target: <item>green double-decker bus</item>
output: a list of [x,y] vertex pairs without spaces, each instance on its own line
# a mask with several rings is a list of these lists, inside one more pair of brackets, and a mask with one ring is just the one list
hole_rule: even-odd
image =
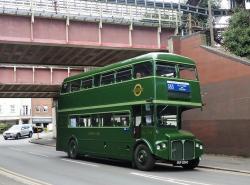
[[200,91],[200,87],[195,64],[191,59],[178,55],[158,52],[154,52],[96,69],[66,78],[63,83],[58,101],[57,120],[57,150],[67,152],[70,158],[76,158],[81,155],[124,160],[131,161],[133,166],[141,170],[149,170],[153,168],[156,161],[159,161],[181,166],[188,169],[192,169],[198,166],[200,158],[203,153],[203,146],[200,140],[196,139],[193,134],[181,129],[182,117],[182,112],[195,108],[200,108],[202,104]]

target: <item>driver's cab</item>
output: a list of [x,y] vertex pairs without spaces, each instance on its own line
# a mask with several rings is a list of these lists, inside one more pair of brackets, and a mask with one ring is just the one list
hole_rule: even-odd
[[146,135],[144,131],[146,128],[147,132],[146,133],[149,134],[149,130],[152,130],[156,128],[161,128],[174,129],[176,130],[181,129],[180,116],[177,106],[164,105],[150,104],[146,104],[142,105],[137,105],[133,106],[132,116],[134,129],[134,138],[138,139],[144,136]]

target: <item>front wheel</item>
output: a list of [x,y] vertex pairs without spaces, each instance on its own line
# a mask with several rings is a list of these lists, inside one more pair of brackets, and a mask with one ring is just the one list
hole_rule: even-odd
[[72,139],[73,140],[70,140],[68,148],[68,157],[72,159],[74,159],[78,158],[78,147],[76,141]]
[[30,132],[29,133],[28,137],[31,138],[33,134],[34,133]]
[[195,159],[190,161],[189,160],[189,164],[185,164],[181,166],[185,169],[193,170],[192,169],[196,168],[199,164],[200,160],[199,159]]
[[150,170],[154,167],[155,161],[155,160],[152,155],[148,147],[144,144],[141,144],[137,146],[134,152],[134,163],[136,167],[140,170],[146,171]]
[[17,140],[21,138],[21,134],[19,133],[18,133],[15,138]]

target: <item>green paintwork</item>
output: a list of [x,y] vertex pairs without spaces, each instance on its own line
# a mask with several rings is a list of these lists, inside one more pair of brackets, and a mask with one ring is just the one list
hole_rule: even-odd
[[[73,138],[77,141],[80,154],[85,154],[118,159],[132,160],[133,153],[134,149],[138,143],[145,143],[156,158],[162,159],[168,161],[173,161],[171,158],[171,142],[174,140],[190,140],[194,142],[194,152],[195,158],[199,158],[203,154],[203,149],[195,147],[197,143],[201,144],[201,142],[195,138],[193,134],[176,128],[159,128],[156,123],[156,116],[153,117],[154,125],[141,127],[141,135],[138,139],[134,137],[134,124],[131,112],[130,117],[130,127],[101,127],[79,128],[68,128],[69,120],[69,115],[76,115],[100,113],[120,111],[127,111],[132,112],[132,106],[149,104],[154,105],[173,105],[181,108],[185,107],[185,109],[198,108],[202,107],[199,80],[189,80],[174,78],[158,77],[154,75],[138,79],[133,79],[126,81],[88,89],[84,89],[76,92],[61,94],[58,99],[57,122],[57,150],[63,151],[67,151],[69,140]],[[151,53],[120,62],[101,68],[64,79],[64,83],[111,71],[145,61],[150,61],[155,65],[155,61],[162,61],[168,63],[175,63],[195,66],[195,63],[190,59],[182,56],[164,53]],[[182,82],[189,82],[191,91],[189,98],[170,98],[166,86],[168,80]],[[142,85],[143,90],[139,97],[134,95],[134,88],[138,84]],[[168,147],[157,150],[157,143],[165,143]]]

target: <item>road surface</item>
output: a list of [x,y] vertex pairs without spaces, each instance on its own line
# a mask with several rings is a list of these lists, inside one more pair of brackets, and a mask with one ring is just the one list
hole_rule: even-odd
[[38,145],[29,143],[29,138],[25,138],[18,140],[3,140],[2,135],[0,135],[0,185],[17,185],[29,184],[36,185],[236,185],[250,185],[250,175],[234,172],[229,172],[218,170],[199,168],[190,171],[177,167],[158,164],[152,172],[145,172],[134,169],[131,168],[129,164],[121,162],[92,159],[88,159],[74,160],[68,159],[66,153],[55,151],[54,147]]

